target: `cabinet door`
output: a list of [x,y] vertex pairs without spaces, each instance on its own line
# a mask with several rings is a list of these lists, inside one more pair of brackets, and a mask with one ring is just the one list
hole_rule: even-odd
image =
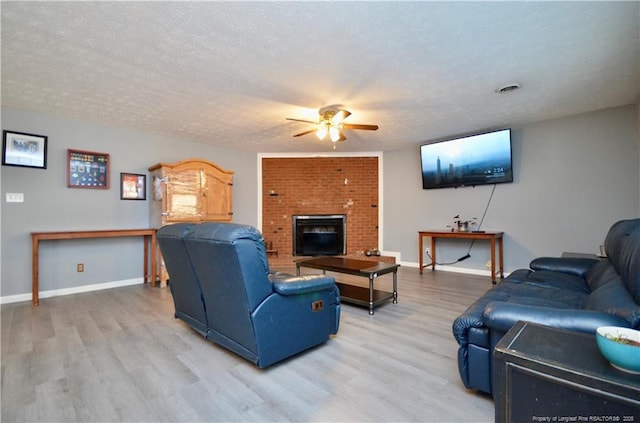
[[207,221],[232,221],[232,175],[221,173],[215,169],[211,169],[203,168],[201,178],[201,187],[202,193],[201,202],[202,220]]
[[185,170],[169,172],[165,184],[165,194],[162,201],[166,201],[163,208],[163,219],[166,223],[185,222],[197,222],[202,220],[200,198],[201,172],[197,169],[185,169]]

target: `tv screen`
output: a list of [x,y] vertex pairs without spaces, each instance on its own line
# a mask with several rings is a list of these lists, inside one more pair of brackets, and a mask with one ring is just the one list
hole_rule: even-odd
[[511,129],[503,129],[495,131],[460,137],[424,144],[420,148],[423,189],[469,186],[513,182],[511,146]]

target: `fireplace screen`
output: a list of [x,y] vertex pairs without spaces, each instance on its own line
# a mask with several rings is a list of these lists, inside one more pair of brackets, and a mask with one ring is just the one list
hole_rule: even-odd
[[295,215],[293,218],[293,256],[341,255],[346,254],[346,215]]

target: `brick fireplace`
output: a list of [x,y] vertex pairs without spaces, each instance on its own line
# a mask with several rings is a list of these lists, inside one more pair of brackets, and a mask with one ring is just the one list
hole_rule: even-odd
[[345,215],[346,255],[363,257],[366,250],[378,249],[378,157],[314,157],[312,158],[262,158],[262,231],[269,249],[278,251],[269,255],[269,261],[271,266],[292,266],[294,257],[294,216],[327,215]]

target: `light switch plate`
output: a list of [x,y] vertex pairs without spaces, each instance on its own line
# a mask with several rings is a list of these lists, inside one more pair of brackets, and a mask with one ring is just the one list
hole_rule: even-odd
[[22,193],[6,193],[6,201],[7,203],[11,202],[16,203],[20,203],[24,202],[24,194]]

